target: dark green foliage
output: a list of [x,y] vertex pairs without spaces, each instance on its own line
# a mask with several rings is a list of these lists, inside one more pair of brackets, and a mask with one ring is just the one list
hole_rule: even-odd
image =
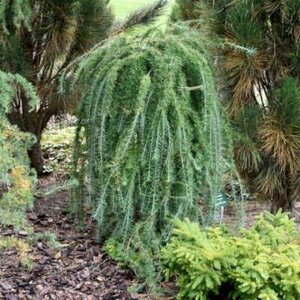
[[0,3],[0,24],[2,28],[0,31],[0,34],[2,30],[5,34],[9,34],[9,31],[13,28],[11,27],[19,28],[24,23],[25,27],[30,28],[30,24],[29,26],[31,14],[32,13],[31,8],[30,1],[28,0],[15,0],[9,1],[5,0],[1,0]]
[[[241,1],[234,5],[228,1],[216,4],[215,10],[216,22],[220,36],[226,39],[227,44],[222,51],[223,57],[223,66],[226,73],[224,77],[230,103],[233,121],[239,128],[239,132],[244,136],[242,140],[238,138],[235,149],[236,162],[239,169],[248,182],[252,190],[259,193],[260,197],[272,201],[272,211],[276,212],[279,209],[292,210],[293,202],[299,200],[299,195],[297,185],[293,184],[293,178],[298,178],[300,170],[299,166],[300,140],[298,109],[300,101],[299,86],[299,69],[298,54],[300,31],[300,2],[296,0],[287,0],[283,1]],[[252,126],[251,133],[247,130],[242,132],[247,121],[242,119],[250,113]]]
[[9,114],[10,121],[25,132],[29,132],[35,135],[37,142],[29,152],[32,165],[39,173],[43,173],[43,159],[40,145],[41,135],[51,117],[64,112],[78,103],[78,91],[62,95],[58,93],[59,78],[62,71],[70,62],[90,49],[96,44],[106,38],[112,24],[112,16],[109,8],[105,0],[35,0],[31,1],[25,0],[0,0],[0,69],[6,72],[17,73],[24,77],[29,82],[34,85],[41,101],[39,106],[31,111],[28,105],[29,98],[23,93],[18,94],[13,100],[14,104]]
[[[83,212],[86,204],[90,204],[99,229],[99,238],[105,239],[113,236],[129,261],[138,261],[132,257],[139,257],[139,267],[134,268],[139,274],[146,277],[150,285],[148,270],[153,276],[159,263],[153,264],[153,258],[157,255],[161,242],[169,238],[170,219],[187,217],[205,222],[214,214],[217,195],[221,192],[223,173],[228,167],[225,162],[224,155],[225,146],[222,138],[224,124],[215,91],[213,77],[204,42],[197,33],[183,26],[175,25],[165,32],[153,29],[134,35],[121,35],[93,51],[79,63],[76,77],[83,89],[75,153],[76,163],[76,176],[80,183],[81,189],[74,190],[73,209],[79,214]],[[210,213],[206,218],[202,218],[199,206],[201,199],[209,205]],[[83,128],[87,143],[83,148],[79,136]],[[84,196],[85,192],[84,188],[85,176],[87,176],[88,201]],[[111,252],[115,252],[113,241],[110,248]]]
[[[299,156],[300,146],[299,142],[300,136],[298,119],[300,66],[299,62],[300,28],[300,0],[273,1],[257,0],[243,0],[239,1],[223,0],[221,1],[204,1],[207,6],[211,8],[210,16],[215,20],[211,24],[222,40],[218,58],[218,68],[223,88],[222,94],[228,102],[234,126],[238,134],[235,145],[235,156],[238,169],[253,192],[258,192],[261,198],[272,202],[272,211],[276,212],[279,209],[292,210],[293,202],[299,200],[298,185],[293,183],[294,179],[298,180],[300,172]],[[189,3],[200,5],[203,1],[193,1],[177,0],[182,11],[189,7]],[[200,18],[206,17],[198,11],[194,9]],[[187,19],[194,19],[191,11]]]
[[300,267],[299,263],[300,255],[300,238],[294,221],[289,219],[288,215],[280,212],[276,215],[267,214],[258,218],[250,230],[241,230],[238,236],[233,235],[223,228],[211,228],[207,230],[200,229],[197,223],[176,221],[176,225],[171,242],[164,248],[162,252],[167,278],[175,275],[180,289],[180,299],[202,300],[213,299],[245,299],[254,300],[258,299],[273,300],[295,300],[300,298]]
[[6,73],[0,70],[0,87],[1,97],[0,108],[1,120],[6,119],[6,114],[10,112],[13,107],[13,100],[16,96],[19,88],[28,98],[29,100],[29,109],[33,109],[39,102],[36,92],[33,86],[24,78],[18,74]]

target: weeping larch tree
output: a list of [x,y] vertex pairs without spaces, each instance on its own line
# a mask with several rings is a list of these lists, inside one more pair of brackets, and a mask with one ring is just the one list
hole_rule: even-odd
[[98,237],[103,240],[113,237],[122,249],[122,254],[135,256],[131,265],[139,275],[143,274],[148,284],[152,283],[145,273],[150,269],[154,275],[155,265],[152,260],[153,254],[157,255],[162,242],[167,240],[170,233],[170,219],[187,217],[196,221],[207,222],[209,217],[203,218],[198,204],[203,200],[209,205],[212,217],[215,207],[216,200],[222,188],[223,175],[228,165],[225,161],[224,152],[227,146],[223,139],[224,122],[215,89],[209,56],[205,49],[205,43],[196,31],[190,30],[184,25],[168,25],[168,30],[151,29],[128,34],[121,34],[95,49],[78,62],[75,79],[83,91],[79,116],[75,156],[75,176],[80,186],[74,190],[72,203],[73,211],[80,217],[86,206],[92,206],[93,216],[98,224]]
[[0,70],[21,75],[34,85],[40,99],[40,103],[34,110],[30,110],[29,101],[27,94],[21,91],[15,95],[9,117],[10,121],[18,126],[22,131],[34,134],[36,138],[36,142],[29,152],[30,162],[40,175],[43,171],[43,158],[40,145],[41,135],[51,117],[67,110],[68,106],[78,98],[76,93],[62,95],[58,93],[59,78],[62,70],[74,59],[88,50],[97,43],[106,38],[112,22],[112,16],[105,0],[13,0],[9,1],[0,0]]
[[[299,201],[300,155],[300,116],[300,96],[299,90],[300,68],[300,0],[268,1],[269,0],[213,1],[204,1],[206,8],[210,8],[211,24],[219,36],[221,45],[219,53],[218,64],[219,73],[223,86],[222,93],[226,98],[231,114],[233,125],[236,131],[235,156],[236,165],[253,193],[257,193],[260,198],[271,201],[272,205],[271,209],[274,213],[280,209],[291,210],[294,201]],[[178,0],[179,17],[186,20],[193,20],[203,18],[203,2],[198,0]]]

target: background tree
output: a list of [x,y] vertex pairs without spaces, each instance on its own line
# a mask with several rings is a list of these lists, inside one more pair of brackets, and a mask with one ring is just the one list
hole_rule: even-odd
[[41,103],[33,110],[30,109],[27,94],[21,91],[15,95],[9,118],[12,123],[17,125],[22,131],[33,133],[36,137],[36,144],[29,150],[30,162],[40,175],[43,171],[43,158],[40,145],[41,135],[51,117],[64,111],[76,96],[75,94],[65,95],[59,95],[58,90],[59,78],[62,70],[74,59],[85,52],[97,43],[106,38],[112,22],[112,16],[105,0],[14,0],[10,1],[0,1],[0,69],[7,72],[20,74],[35,86]]
[[201,7],[203,6],[201,2],[203,1],[195,0],[176,0],[174,7],[173,5],[172,18],[176,20],[180,19],[184,21],[191,21],[193,20],[198,22],[199,18],[202,13]]
[[[238,2],[224,0],[220,1],[205,1],[206,5],[211,7],[214,24],[214,28],[222,40],[218,66],[222,69],[220,73],[225,83],[223,93],[228,101],[233,122],[237,131],[235,149],[235,155],[237,166],[253,191],[258,192],[261,197],[272,201],[272,211],[276,211],[280,208],[286,210],[291,209],[292,202],[299,199],[298,184],[300,169],[300,137],[299,108],[300,104],[299,93],[300,65],[300,1],[296,0],[273,1],[259,0],[242,0]],[[194,1],[178,0],[178,7],[182,9]],[[196,18],[191,13],[188,18]],[[196,12],[200,15],[199,8]]]

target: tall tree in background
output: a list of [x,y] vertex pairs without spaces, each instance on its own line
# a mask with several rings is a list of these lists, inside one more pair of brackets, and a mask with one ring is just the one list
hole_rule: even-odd
[[62,70],[73,60],[107,37],[107,34],[112,22],[112,16],[105,0],[12,0],[8,1],[0,0],[0,70],[7,72],[20,74],[35,86],[41,103],[33,110],[30,109],[28,96],[20,90],[15,96],[9,118],[12,123],[17,125],[22,131],[34,134],[37,141],[29,152],[30,162],[40,175],[43,171],[43,158],[40,145],[41,135],[51,117],[67,109],[68,103],[76,95],[60,95],[58,92],[59,78]]
[[[233,1],[229,0],[215,1],[206,0],[206,4],[211,7],[216,31],[223,40],[219,64],[222,68],[226,86],[226,97],[229,101],[230,111],[234,125],[237,130],[237,138],[235,146],[235,155],[237,166],[251,188],[259,193],[261,197],[271,201],[273,213],[279,209],[290,210],[294,200],[299,200],[300,164],[300,100],[299,90],[300,68],[300,0],[249,0]],[[181,13],[180,17],[186,19],[194,19],[201,16],[200,1],[184,0],[179,0],[177,8]],[[193,3],[194,11],[187,16],[184,9]]]

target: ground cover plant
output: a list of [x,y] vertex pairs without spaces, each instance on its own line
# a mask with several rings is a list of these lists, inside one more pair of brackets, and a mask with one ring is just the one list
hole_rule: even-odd
[[44,157],[46,162],[46,167],[44,168],[44,172],[48,170],[48,172],[54,172],[56,175],[64,177],[70,177],[72,172],[73,164],[73,152],[75,137],[75,126],[71,126],[63,128],[52,128],[46,129],[43,135],[41,143],[42,148]]
[[165,271],[167,278],[175,277],[180,290],[179,299],[205,300],[210,299],[258,299],[273,300],[286,299],[295,300],[300,298],[300,286],[299,282],[300,272],[299,257],[300,249],[300,239],[295,222],[289,218],[288,214],[279,212],[275,216],[269,213],[259,217],[249,230],[240,230],[239,234],[233,234],[221,227],[205,229],[199,227],[199,224],[186,221],[176,221],[176,227],[173,232],[173,237],[170,243],[164,248],[162,253],[165,266]]

